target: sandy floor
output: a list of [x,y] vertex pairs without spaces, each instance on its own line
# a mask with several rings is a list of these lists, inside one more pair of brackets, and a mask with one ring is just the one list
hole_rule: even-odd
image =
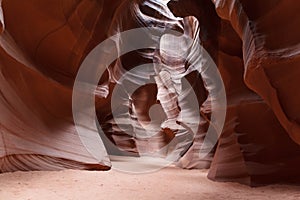
[[282,200],[300,199],[300,187],[295,186],[275,185],[257,188],[253,188],[233,183],[218,183],[210,181],[206,177],[207,171],[190,170],[191,171],[174,168],[167,168],[154,173],[138,175],[132,175],[118,172],[113,170],[108,172],[82,171],[76,171],[72,170],[56,172],[23,172],[9,173],[0,175],[0,200],[7,200],[15,199],[26,200],[36,200],[49,199],[53,200],[66,199],[70,200],[109,199],[178,199],[195,199],[200,200],[210,199],[217,200],[232,199],[250,199],[261,200],[268,199],[277,200]]

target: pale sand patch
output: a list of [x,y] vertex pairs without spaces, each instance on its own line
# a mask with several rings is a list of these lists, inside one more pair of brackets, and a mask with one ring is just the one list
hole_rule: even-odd
[[206,177],[208,171],[198,170],[186,170],[175,168],[167,168],[157,172],[148,174],[136,175],[121,173],[114,170],[105,172],[97,171],[82,171],[70,170],[55,172],[41,171],[43,172],[20,172],[0,174],[0,200],[44,200],[42,199],[56,200],[64,199],[71,200],[91,200],[112,199],[116,200],[133,199],[151,199],[160,200],[171,199],[188,199],[203,200],[210,199],[214,200],[235,199],[250,199],[261,200],[270,199],[274,200],[281,199],[285,200],[300,199],[300,186],[273,185],[259,188],[254,188],[234,183],[219,183],[210,181]]

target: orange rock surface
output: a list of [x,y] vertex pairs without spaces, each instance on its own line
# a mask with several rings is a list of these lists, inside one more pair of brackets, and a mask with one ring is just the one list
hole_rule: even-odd
[[[117,32],[139,27],[158,26],[169,26],[175,30],[186,31],[189,23],[195,22],[191,15],[197,18],[200,30],[199,39],[217,65],[225,85],[227,100],[227,114],[225,124],[218,143],[213,151],[205,159],[200,159],[198,155],[207,130],[211,113],[209,109],[201,107],[207,97],[205,85],[201,77],[195,74],[187,78],[194,87],[201,109],[202,117],[206,119],[201,122],[194,143],[177,165],[184,168],[210,168],[208,177],[213,180],[224,181],[234,181],[251,185],[257,185],[283,181],[287,182],[300,181],[300,125],[300,113],[299,70],[300,14],[300,3],[290,0],[190,0],[169,1],[168,8],[163,1],[145,0],[116,0],[112,1],[102,0],[29,0],[25,1],[11,0],[2,0],[0,14],[0,105],[1,109],[0,122],[0,171],[64,169],[64,168],[87,169],[109,169],[111,165],[108,156],[112,151],[105,140],[101,150],[102,159],[96,159],[83,145],[76,131],[72,117],[72,88],[80,65],[91,50],[101,42]],[[117,83],[110,80],[116,65],[111,67],[101,79],[99,85],[107,83],[109,94],[107,98],[99,97],[95,98],[98,119],[109,140],[118,148],[138,155],[141,148],[147,146],[151,151],[167,144],[177,134],[169,129],[163,129],[151,140],[139,140],[117,130],[112,122],[111,93]],[[157,103],[156,98],[159,88],[153,84],[139,89],[132,97],[132,105],[137,108],[137,116],[149,122],[148,112],[151,106]],[[136,51],[119,59],[126,71],[134,65],[154,61],[140,56]],[[189,17],[181,21],[175,17]]]

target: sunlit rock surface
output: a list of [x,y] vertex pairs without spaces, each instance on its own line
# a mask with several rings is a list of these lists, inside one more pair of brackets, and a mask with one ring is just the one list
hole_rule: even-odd
[[[181,0],[177,1],[149,0],[96,0],[29,0],[25,1],[11,0],[2,0],[0,14],[0,64],[1,68],[0,79],[1,95],[0,136],[0,171],[60,169],[66,168],[87,169],[107,169],[111,166],[107,154],[128,155],[140,156],[139,154],[160,149],[179,135],[180,129],[174,121],[179,118],[181,111],[176,94],[181,90],[182,77],[187,79],[196,94],[200,113],[199,128],[191,146],[176,165],[185,168],[210,168],[209,179],[221,181],[235,181],[246,184],[255,185],[286,181],[299,181],[300,153],[299,102],[300,98],[299,85],[299,37],[300,3],[290,0]],[[72,117],[72,86],[81,63],[92,49],[105,39],[120,32],[141,27],[155,27],[174,30],[191,37],[195,42],[199,41],[212,57],[218,67],[225,85],[227,100],[227,114],[223,132],[215,149],[204,158],[199,159],[199,152],[210,122],[210,109],[207,88],[200,75],[194,71],[181,58],[168,55],[172,48],[160,38],[156,38],[167,50],[157,52],[156,47],[144,51],[138,50],[122,56],[105,71],[98,84],[102,92],[95,98],[98,121],[107,138],[100,149],[102,158],[97,160],[85,148],[77,134]],[[152,74],[153,83],[141,87],[130,96],[125,97],[131,99],[130,105],[120,101],[121,117],[127,116],[126,130],[118,128],[111,106],[112,91],[121,84],[118,79],[135,66],[148,63],[163,64],[165,71],[160,69]],[[134,138],[135,130],[140,130],[158,116],[150,116],[153,106],[161,111],[163,125],[151,139]],[[174,74],[181,78],[173,83],[169,82],[168,74]],[[121,41],[120,37],[115,43],[116,52]],[[192,125],[194,119],[189,119]]]

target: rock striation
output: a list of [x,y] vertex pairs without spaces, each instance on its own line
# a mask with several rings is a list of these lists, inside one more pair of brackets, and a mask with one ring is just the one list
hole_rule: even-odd
[[[176,165],[188,169],[210,168],[208,178],[218,181],[235,181],[253,186],[278,182],[300,182],[300,150],[299,103],[300,99],[298,69],[300,63],[299,44],[300,3],[290,0],[179,0],[175,1],[157,0],[29,0],[25,1],[11,0],[2,0],[0,10],[0,105],[1,109],[0,122],[0,172],[23,170],[54,170],[67,168],[80,169],[109,169],[111,165],[108,154],[129,155],[137,156],[148,151],[155,151],[171,143],[172,139],[182,136],[188,138],[188,131],[177,124],[185,107],[180,105],[191,105],[192,101],[180,104],[179,93],[186,89],[181,80],[186,78],[197,98],[197,111],[200,115],[197,132],[193,142],[188,149],[183,150],[182,144],[176,144],[183,155]],[[101,158],[95,158],[85,147],[79,137],[72,117],[72,91],[74,82],[80,66],[89,53],[100,43],[111,36],[121,32],[142,27],[162,30],[157,37],[149,36],[153,41],[157,41],[161,46],[144,50],[137,50],[122,56],[108,67],[98,83],[101,93],[95,96],[97,118],[104,133],[100,150]],[[215,62],[223,79],[227,99],[226,120],[218,143],[205,158],[200,158],[199,153],[211,121],[210,99],[207,85],[201,74],[195,72],[191,66],[201,58],[194,55],[184,39],[177,43],[172,42],[172,37],[161,37],[167,29],[178,31],[184,36],[190,36],[195,43],[200,42]],[[141,87],[131,95],[123,96],[128,100],[119,102],[120,117],[126,125],[126,132],[117,125],[111,104],[113,89],[123,86],[119,79],[137,65],[150,63],[156,66],[156,71],[146,77],[151,76],[153,83]],[[159,116],[151,116],[151,110],[153,106],[160,109],[162,125],[152,138],[142,139],[136,136],[136,130],[146,129],[148,123]],[[122,38],[113,41],[112,50],[119,51]],[[181,118],[194,127],[196,118]],[[185,63],[184,56],[194,57],[191,63]],[[139,74],[136,79],[147,79]],[[161,155],[169,153],[167,149]],[[134,77],[130,82],[135,83]]]

